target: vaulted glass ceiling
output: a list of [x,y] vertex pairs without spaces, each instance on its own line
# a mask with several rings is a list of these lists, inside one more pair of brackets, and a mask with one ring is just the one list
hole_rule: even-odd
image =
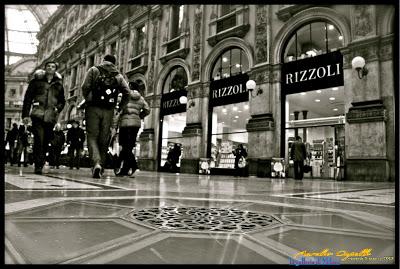
[[38,40],[36,39],[36,35],[39,31],[41,26],[50,16],[57,9],[58,5],[5,5],[5,64],[8,65],[16,62],[25,56],[34,55],[37,51]]

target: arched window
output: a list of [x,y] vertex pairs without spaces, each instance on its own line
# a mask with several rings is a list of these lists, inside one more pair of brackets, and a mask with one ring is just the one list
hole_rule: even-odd
[[170,72],[166,78],[164,82],[163,90],[163,94],[170,92],[181,90],[184,90],[188,83],[187,75],[185,70],[182,66],[178,66],[173,69]]
[[245,53],[242,49],[235,47],[228,49],[221,54],[215,62],[211,74],[210,81],[216,80],[233,76],[239,74],[243,73],[249,69],[249,62]]
[[314,21],[302,26],[296,30],[286,43],[284,52],[281,61],[284,62],[288,62],[298,60],[323,54],[337,50],[344,46],[343,36],[336,26],[327,21]]

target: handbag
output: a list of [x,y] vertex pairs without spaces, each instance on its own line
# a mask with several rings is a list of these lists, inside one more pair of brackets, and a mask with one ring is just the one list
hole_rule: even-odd
[[238,167],[240,168],[244,168],[247,164],[246,160],[243,156],[241,157],[240,158],[238,163]]
[[8,141],[5,147],[5,150],[10,150],[10,145]]

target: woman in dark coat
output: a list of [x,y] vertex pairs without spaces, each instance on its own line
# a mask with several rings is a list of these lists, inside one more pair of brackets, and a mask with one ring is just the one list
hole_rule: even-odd
[[239,162],[241,158],[242,157],[246,158],[247,156],[247,152],[245,148],[244,148],[242,144],[239,144],[237,148],[234,150],[232,152],[235,157],[235,166],[234,166],[236,171],[235,174],[235,176],[245,176],[245,167],[239,167]]
[[51,166],[55,166],[59,170],[61,151],[62,153],[63,146],[65,142],[65,137],[64,133],[61,129],[61,127],[59,123],[57,123],[54,129],[53,138],[51,142]]
[[[22,162],[23,163],[25,168],[26,167],[28,166],[28,160],[27,147],[29,146],[28,141],[28,134],[26,130],[24,125],[20,125],[18,132],[17,146],[16,149],[17,154],[17,159],[18,167],[20,167]],[[21,157],[23,157],[23,158],[21,161]]]

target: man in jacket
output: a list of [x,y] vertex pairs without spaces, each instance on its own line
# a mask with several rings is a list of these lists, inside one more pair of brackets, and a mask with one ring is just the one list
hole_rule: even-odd
[[62,110],[64,108],[65,102],[64,90],[62,82],[62,78],[60,74],[56,72],[58,65],[56,62],[50,61],[45,64],[45,70],[38,70],[35,72],[34,77],[30,82],[23,101],[22,117],[25,126],[28,126],[29,122],[29,114],[32,122],[32,132],[34,136],[34,143],[33,150],[35,166],[34,174],[42,174],[42,169],[45,162],[45,156],[48,146],[48,141],[51,141],[53,132],[53,128],[58,118],[59,114]]
[[136,144],[136,140],[138,132],[141,126],[141,119],[147,116],[150,112],[149,106],[145,100],[141,95],[139,91],[139,85],[134,82],[130,82],[129,85],[131,90],[131,95],[124,96],[121,101],[121,114],[119,120],[120,120],[119,127],[119,143],[122,147],[120,155],[120,160],[123,161],[123,165],[120,171],[117,175],[122,176],[128,175],[129,170],[132,168],[133,173],[136,170],[137,166],[135,157],[132,151]]
[[301,137],[297,135],[296,140],[292,145],[291,150],[291,158],[294,162],[294,178],[297,180],[301,180],[303,179],[303,175],[304,161],[306,158],[306,150],[305,145],[302,141]]
[[239,162],[242,157],[245,158],[248,156],[246,149],[244,148],[242,144],[239,144],[237,148],[234,150],[232,152],[235,157],[235,161],[234,165],[235,171],[236,169],[235,177],[239,176],[243,176],[244,177],[246,173],[245,172],[245,167],[241,167],[239,166]]
[[26,129],[24,125],[20,125],[18,132],[18,136],[17,143],[16,152],[18,167],[20,167],[22,162],[23,163],[25,168],[26,167],[28,166],[28,159],[27,148],[29,144],[28,143],[28,134]]
[[104,170],[106,157],[114,113],[114,109],[116,105],[119,91],[124,95],[130,95],[129,86],[115,65],[117,59],[112,55],[106,55],[100,65],[91,67],[86,74],[82,87],[83,96],[85,100],[85,114],[86,126],[89,154],[93,165],[92,172],[93,178],[100,178]]
[[70,169],[73,169],[74,165],[74,161],[78,170],[80,167],[80,157],[82,152],[85,139],[85,135],[84,130],[79,127],[79,122],[74,120],[72,123],[72,127],[68,130],[67,135],[67,144],[69,144],[68,152],[69,156],[69,165]]

